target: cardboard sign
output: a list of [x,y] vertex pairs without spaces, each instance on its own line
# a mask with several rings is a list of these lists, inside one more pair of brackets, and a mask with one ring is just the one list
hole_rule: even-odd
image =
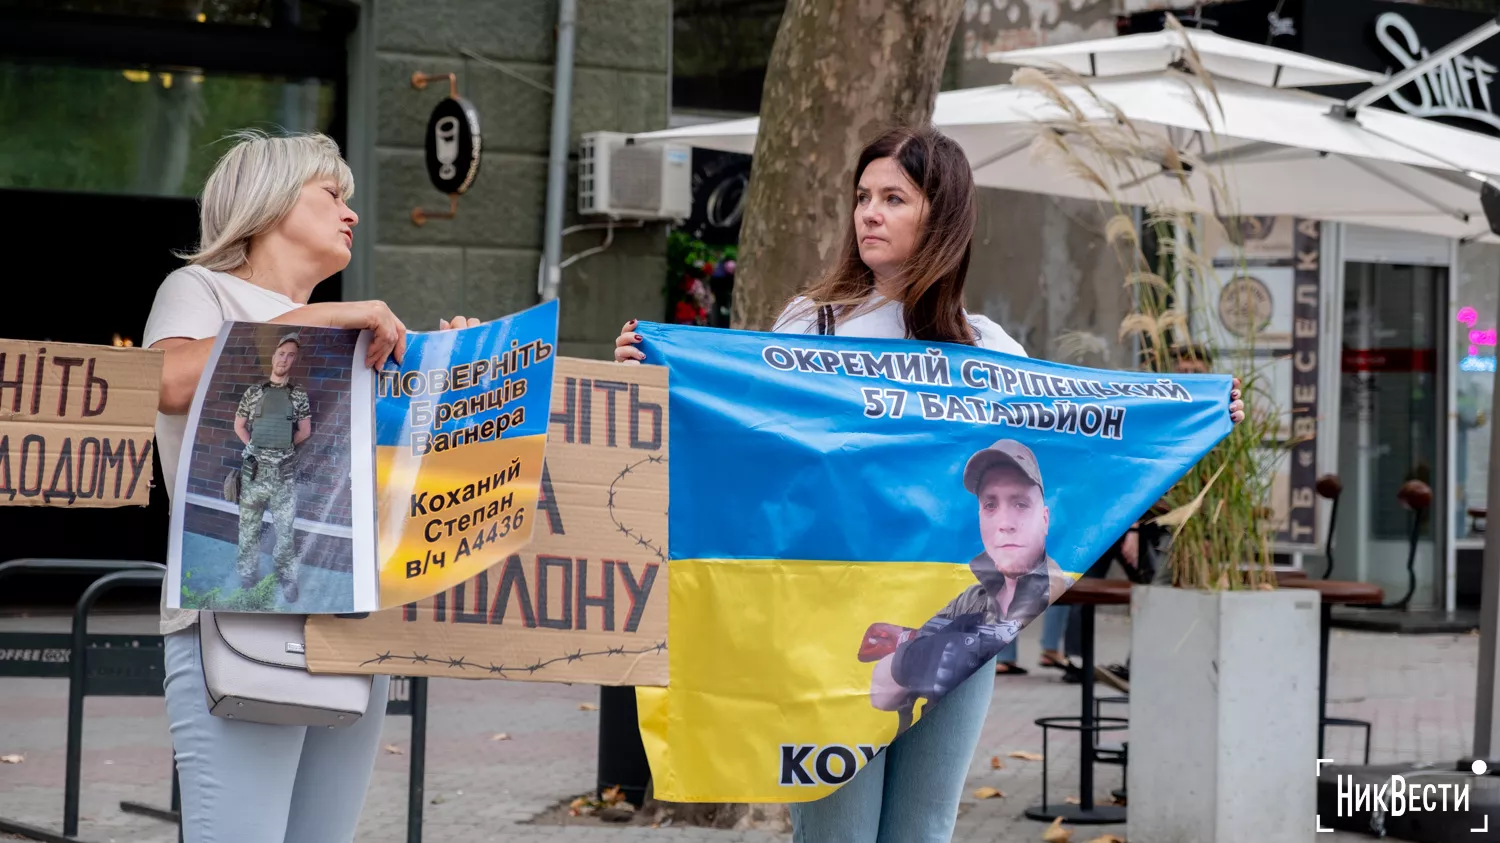
[[450,590],[415,604],[365,615],[310,617],[306,627],[307,664],[314,673],[390,674],[616,685],[659,686],[666,685],[668,441],[667,373],[660,367],[557,358],[545,460],[531,543],[522,550],[488,560],[489,568]]
[[152,482],[152,447],[164,352],[145,349],[0,339],[0,506],[116,507],[148,504]]

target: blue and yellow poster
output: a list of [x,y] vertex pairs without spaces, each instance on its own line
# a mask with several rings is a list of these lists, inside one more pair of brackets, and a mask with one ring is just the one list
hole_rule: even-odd
[[530,542],[541,481],[555,356],[558,304],[554,301],[496,321],[461,330],[408,334],[405,360],[378,373],[375,406],[375,485],[378,490],[379,608],[399,607],[450,589]]
[[803,802],[826,796],[1008,643],[1231,429],[1229,376],[1145,374],[1081,369],[955,345],[932,346],[912,341],[772,334],[641,324],[646,363],[668,367],[670,396],[669,687],[638,690],[640,720],[658,799],[685,802]]

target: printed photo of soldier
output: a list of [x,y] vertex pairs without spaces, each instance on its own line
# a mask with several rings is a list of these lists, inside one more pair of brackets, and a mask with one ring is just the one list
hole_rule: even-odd
[[899,732],[910,727],[918,700],[930,706],[988,662],[1030,622],[1066,591],[1073,581],[1049,555],[1046,547],[1050,518],[1042,475],[1033,452],[1020,442],[1006,438],[972,454],[964,465],[963,484],[977,506],[982,551],[968,563],[978,582],[958,595],[922,627],[914,629],[886,622],[869,626],[857,655],[862,662],[876,662],[869,695],[874,708],[899,713]]
[[174,492],[184,503],[179,536],[183,608],[239,612],[328,613],[352,611],[355,593],[354,570],[356,539],[353,501],[373,494],[373,481],[364,478],[356,496],[354,429],[374,408],[355,414],[354,376],[367,373],[362,360],[355,359],[360,332],[318,327],[235,322],[230,326],[203,375],[208,381],[190,417]]
[[311,436],[311,406],[306,390],[290,378],[301,347],[297,333],[282,336],[274,353],[268,378],[247,388],[238,404],[234,431],[245,446],[240,477],[238,558],[236,569],[244,589],[253,589],[260,581],[260,544],[265,514],[269,512],[275,535],[273,556],[275,576],[288,603],[297,603],[298,589],[294,525],[297,509],[297,448]]

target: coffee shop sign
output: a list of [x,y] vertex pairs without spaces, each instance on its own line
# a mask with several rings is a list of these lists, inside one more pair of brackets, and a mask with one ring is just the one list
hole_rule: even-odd
[[[1416,103],[1396,91],[1389,95],[1392,102],[1400,109],[1415,116],[1460,118],[1482,122],[1500,131],[1500,117],[1493,112],[1490,85],[1500,68],[1478,56],[1458,55],[1417,77],[1413,84],[1418,95]],[[1431,54],[1431,50],[1423,45],[1414,27],[1402,14],[1387,11],[1377,18],[1375,26],[1377,39],[1387,52],[1404,68],[1413,66]]]

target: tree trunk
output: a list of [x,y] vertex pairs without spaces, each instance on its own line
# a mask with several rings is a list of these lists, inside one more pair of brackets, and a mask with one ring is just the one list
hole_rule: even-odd
[[789,0],[782,18],[765,80],[733,301],[732,328],[767,330],[791,296],[825,269],[836,256],[852,201],[851,176],[858,150],[883,130],[897,124],[920,125],[930,119],[963,0]]
[[651,826],[664,824],[677,827],[700,827],[729,830],[758,830],[776,833],[789,833],[791,829],[788,807],[782,804],[672,803],[659,801],[654,798],[654,788],[649,784],[644,802],[633,821],[634,825]]
[[[850,182],[857,152],[880,132],[897,124],[920,125],[930,119],[963,0],[789,0],[782,18],[765,79],[733,297],[731,327],[752,330],[768,330],[788,300],[836,257],[852,201]],[[789,824],[785,806],[730,804],[673,805],[648,798],[643,819],[657,822],[668,818],[678,825],[786,830]]]

